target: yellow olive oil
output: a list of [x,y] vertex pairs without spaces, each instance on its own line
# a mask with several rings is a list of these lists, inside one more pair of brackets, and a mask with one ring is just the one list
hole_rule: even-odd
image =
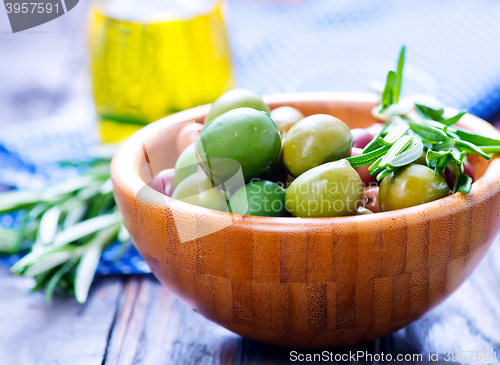
[[91,52],[91,69],[94,97],[99,120],[99,128],[103,143],[120,141],[145,125],[173,113],[199,105],[209,103],[234,86],[230,49],[222,12],[223,2],[219,0],[142,0],[112,0],[95,3],[92,8],[90,32]]

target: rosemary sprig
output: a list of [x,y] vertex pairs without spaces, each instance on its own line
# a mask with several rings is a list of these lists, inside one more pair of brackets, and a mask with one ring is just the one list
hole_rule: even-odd
[[0,214],[20,210],[20,227],[15,229],[0,229],[0,253],[11,254],[28,250],[31,251],[12,266],[11,271],[16,274],[35,278],[36,284],[33,290],[45,289],[46,300],[50,301],[55,290],[73,294],[80,303],[85,302],[102,252],[108,245],[117,240],[123,243],[129,240],[128,234],[123,226],[114,201],[108,165],[115,150],[99,148],[96,152],[93,162],[75,165],[89,164],[84,174],[41,191],[28,192],[22,191],[12,191],[0,194]]
[[394,171],[415,161],[425,153],[427,167],[434,169],[436,174],[442,172],[447,168],[455,175],[456,181],[453,191],[468,194],[471,188],[472,179],[464,173],[464,167],[467,162],[467,154],[478,154],[488,160],[492,160],[490,154],[500,154],[500,140],[494,139],[469,132],[454,125],[467,113],[462,112],[448,119],[444,119],[444,107],[435,99],[428,97],[424,100],[408,100],[400,101],[400,97],[405,57],[405,47],[401,48],[396,71],[389,71],[385,87],[381,96],[381,103],[371,112],[374,116],[386,123],[382,129],[364,149],[362,155],[347,159],[353,167],[369,166],[370,174],[377,175],[378,181]]

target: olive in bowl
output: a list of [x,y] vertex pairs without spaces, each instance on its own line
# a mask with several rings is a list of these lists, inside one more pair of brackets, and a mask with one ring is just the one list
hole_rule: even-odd
[[217,117],[208,123],[199,134],[195,143],[195,147],[198,161],[204,170],[218,183],[222,183],[231,179],[240,167],[245,181],[247,182],[263,173],[279,156],[281,148],[281,137],[277,126],[267,113],[250,108],[245,107],[231,110]]
[[378,196],[381,211],[387,211],[407,208],[436,200],[445,197],[449,195],[450,189],[443,177],[427,167],[419,164],[411,164],[397,170],[384,178],[380,185]]
[[218,187],[214,186],[213,182],[202,172],[198,172],[189,176],[180,183],[175,189],[172,195],[172,199],[180,200],[193,205],[220,211],[228,211],[225,195]]
[[231,211],[238,214],[244,214],[257,216],[276,217],[288,216],[285,206],[285,192],[283,188],[277,184],[273,182],[265,180],[259,180],[257,181],[253,181],[237,190],[231,197],[230,201]]
[[195,150],[194,143],[192,143],[181,153],[175,165],[174,187],[176,187],[184,180],[191,175],[197,172],[200,167],[198,163]]
[[355,214],[362,202],[363,192],[363,182],[358,174],[345,159],[343,160],[323,164],[307,171],[294,180],[288,188],[286,192],[286,208],[293,216],[300,217],[337,217],[351,215]]
[[270,114],[271,118],[275,121],[279,128],[282,135],[283,136],[297,123],[306,117],[297,109],[293,107],[288,106],[284,106],[272,110]]
[[223,114],[231,110],[244,107],[252,108],[263,112],[270,113],[270,109],[260,96],[249,90],[245,89],[233,89],[222,95],[211,105],[209,113],[205,116],[205,124],[206,124],[218,116]]
[[297,177],[308,170],[325,163],[338,160],[343,158],[350,157],[353,144],[353,137],[348,126],[340,120],[330,115],[322,114],[307,117],[296,124],[290,129],[283,140],[282,157],[282,162],[292,176]]

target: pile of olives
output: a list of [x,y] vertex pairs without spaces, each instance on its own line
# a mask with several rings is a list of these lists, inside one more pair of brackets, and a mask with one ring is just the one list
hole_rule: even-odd
[[331,217],[368,214],[400,209],[432,201],[446,196],[451,192],[445,175],[436,174],[425,165],[425,158],[402,168],[387,176],[378,184],[366,167],[353,168],[346,158],[359,155],[383,126],[377,123],[366,129],[350,129],[346,124],[333,116],[321,114],[306,117],[298,110],[290,106],[284,106],[270,111],[260,96],[248,90],[236,89],[223,95],[213,103],[203,126],[195,123],[185,126],[178,136],[177,145],[180,155],[174,168],[160,172],[149,185],[156,190],[175,199],[207,208],[240,214],[275,217]]

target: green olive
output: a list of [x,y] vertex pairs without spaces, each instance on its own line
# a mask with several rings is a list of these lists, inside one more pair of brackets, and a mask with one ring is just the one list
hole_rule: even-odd
[[282,106],[284,107],[279,107],[275,109],[271,112],[271,118],[275,121],[279,128],[283,137],[291,128],[291,127],[301,120],[306,117],[297,109],[289,106]]
[[185,179],[189,176],[199,171],[199,165],[196,156],[195,148],[193,143],[183,151],[176,162],[175,167],[174,186],[176,187]]
[[276,217],[286,216],[287,212],[285,208],[285,190],[277,184],[273,182],[265,180],[260,180],[258,181],[253,181],[237,190],[232,196],[230,200],[231,209],[233,213],[259,216]]
[[286,135],[283,141],[282,162],[292,176],[297,177],[308,170],[325,163],[338,160],[343,158],[350,157],[353,144],[353,137],[348,127],[341,121],[333,116],[319,114],[305,118],[293,126]]
[[195,205],[207,208],[222,211],[228,211],[225,195],[219,188],[215,187],[211,180],[206,176],[204,172],[198,172],[189,176],[176,187],[172,195],[172,198]]
[[433,170],[425,166],[417,164],[411,164],[397,170],[384,178],[380,184],[379,193],[379,203],[382,211],[388,211],[410,207],[429,202],[449,195],[449,188],[446,182],[440,175],[436,175]]
[[278,158],[281,148],[281,137],[277,126],[267,113],[250,108],[238,108],[225,113],[214,119],[206,125],[200,133],[195,143],[196,152],[199,163],[208,175],[212,177],[217,184],[222,184],[235,176],[240,167],[245,181],[249,181],[262,173]]
[[330,217],[354,215],[361,205],[363,196],[363,184],[358,174],[346,159],[341,161],[330,162],[311,169],[304,173],[294,180],[286,192],[286,208],[293,216],[300,217]]
[[206,124],[216,117],[236,108],[247,107],[270,113],[269,109],[260,96],[246,89],[234,89],[219,97],[212,105],[210,110],[205,119],[205,124]]

